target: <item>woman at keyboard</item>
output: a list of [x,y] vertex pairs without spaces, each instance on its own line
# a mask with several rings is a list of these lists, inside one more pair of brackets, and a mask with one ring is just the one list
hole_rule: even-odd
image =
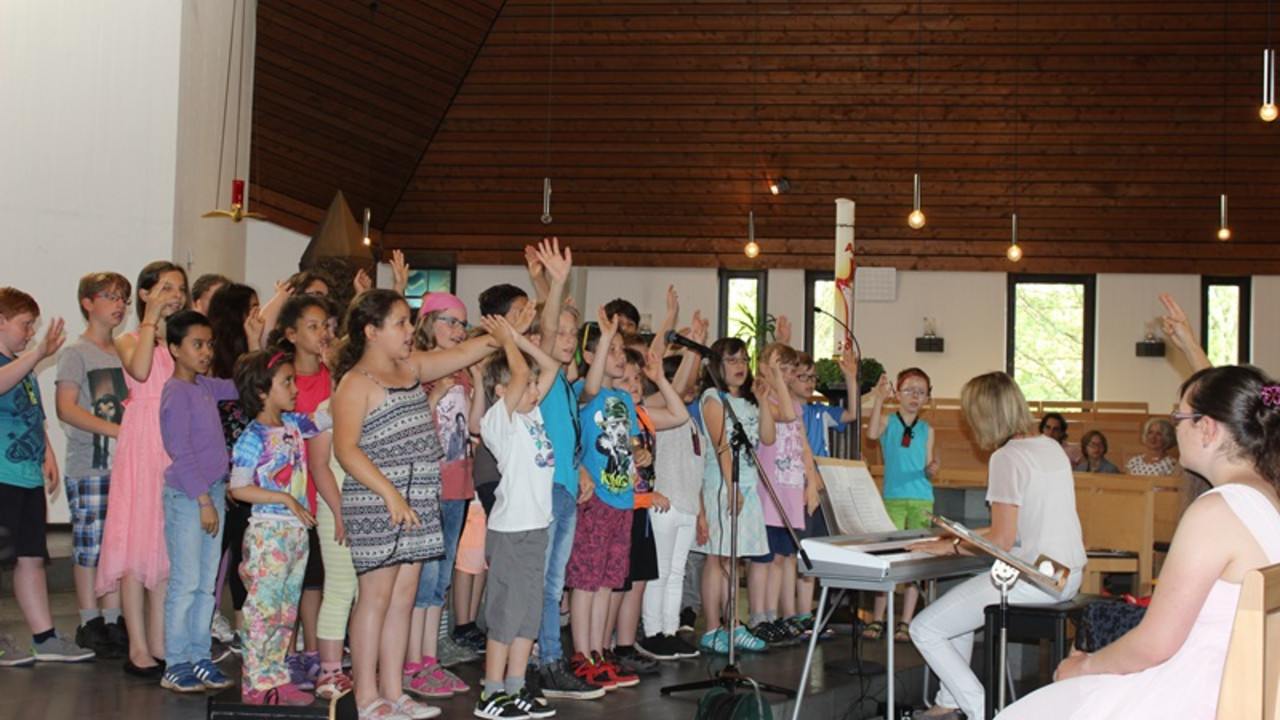
[[[995,372],[972,378],[961,391],[962,412],[981,448],[991,450],[987,499],[991,506],[992,526],[979,531],[986,539],[1032,565],[1042,554],[1070,568],[1069,581],[1060,596],[1050,595],[1020,578],[1009,592],[1010,604],[1050,604],[1072,598],[1078,590],[1087,558],[1076,508],[1072,467],[1056,441],[1037,432],[1022,391],[1007,373]],[[920,613],[910,627],[911,638],[942,685],[932,708],[916,713],[916,717],[934,720],[982,719],[984,712],[984,688],[970,666],[975,631],[984,624],[984,608],[1000,601],[1000,591],[986,572],[955,587]],[[956,538],[942,538],[913,544],[910,548],[938,555],[978,553]]]
[[1192,503],[1179,523],[1153,599],[1140,625],[1110,645],[1092,654],[1074,652],[1057,668],[1056,682],[1015,703],[999,716],[1003,720],[1058,718],[1171,718],[1208,720],[1214,717],[1230,636],[1245,572],[1280,561],[1280,385],[1253,367],[1228,366],[1196,372],[1182,387],[1178,410],[1173,415],[1182,466],[1206,479],[1215,487]]

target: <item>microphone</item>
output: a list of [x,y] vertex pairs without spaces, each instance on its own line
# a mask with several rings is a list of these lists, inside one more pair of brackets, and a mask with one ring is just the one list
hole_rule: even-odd
[[667,344],[680,346],[687,349],[691,350],[704,357],[711,357],[713,354],[712,350],[708,347],[691,340],[685,337],[675,330],[670,330],[664,335],[664,339]]
[[830,318],[836,322],[841,327],[845,330],[854,343],[854,347],[860,359],[862,356],[859,343],[852,329],[841,319],[837,316],[816,305],[811,308],[813,312],[821,314]]

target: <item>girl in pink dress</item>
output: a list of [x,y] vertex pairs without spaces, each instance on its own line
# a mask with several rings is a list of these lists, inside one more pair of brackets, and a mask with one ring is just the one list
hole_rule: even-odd
[[[164,339],[164,319],[187,304],[187,279],[182,267],[166,261],[155,261],[142,269],[137,284],[139,330],[117,338],[117,348],[125,369],[129,395],[119,433],[113,479],[108,498],[110,510],[105,521],[96,591],[100,595],[119,590],[125,623],[129,634],[129,657],[124,666],[126,673],[158,679],[164,670],[158,658],[164,657],[164,597],[169,571],[164,535],[161,495],[164,471],[169,462],[160,433],[159,412],[161,389],[172,374],[174,363]],[[150,613],[144,613],[144,597],[150,600]]]
[[1183,466],[1216,486],[1195,501],[1180,520],[1153,600],[1141,624],[1114,643],[1092,654],[1075,652],[1059,666],[1054,684],[1037,691],[1000,714],[1000,719],[1045,718],[1170,718],[1211,720],[1215,714],[1229,640],[1245,572],[1280,562],[1280,385],[1253,367],[1229,366],[1199,371],[1183,385],[1179,409],[1172,416]]

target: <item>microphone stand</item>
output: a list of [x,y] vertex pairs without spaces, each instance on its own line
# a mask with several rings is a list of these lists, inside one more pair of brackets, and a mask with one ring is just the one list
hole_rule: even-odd
[[858,361],[855,368],[855,387],[847,389],[855,410],[855,427],[853,455],[851,459],[856,460],[862,460],[862,442],[861,425],[862,419],[861,386],[861,369],[862,353],[856,336],[848,325],[835,315],[816,305],[811,310],[830,318],[842,327],[854,345]]
[[[813,565],[807,553],[803,548],[753,448],[738,416],[729,400],[729,394],[721,378],[708,368],[708,375],[715,385],[725,411],[725,423],[729,433],[732,456],[732,467],[727,495],[730,506],[730,540],[729,551],[730,567],[728,609],[728,664],[714,677],[708,680],[662,687],[659,694],[666,696],[676,692],[722,688],[729,690],[751,687],[758,691],[772,692],[793,699],[797,694],[795,690],[756,681],[741,673],[737,665],[737,649],[734,636],[738,625],[738,603],[739,583],[737,543],[740,507],[737,501],[743,450],[755,466],[759,481],[764,485],[807,569],[812,569]],[[702,363],[707,366],[713,359],[705,356]]]

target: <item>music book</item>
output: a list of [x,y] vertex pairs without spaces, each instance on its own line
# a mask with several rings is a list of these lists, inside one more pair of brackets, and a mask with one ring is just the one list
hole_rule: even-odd
[[861,461],[820,457],[814,459],[826,487],[823,504],[829,520],[834,519],[833,533],[843,535],[893,532],[897,530],[887,514],[879,491],[865,463]]
[[954,536],[959,537],[997,559],[1016,569],[1024,579],[1048,593],[1061,597],[1070,575],[1070,569],[1055,560],[1044,555],[1040,555],[1034,564],[1023,561],[991,542],[982,535],[971,530],[963,524],[935,514],[933,520],[935,524]]

